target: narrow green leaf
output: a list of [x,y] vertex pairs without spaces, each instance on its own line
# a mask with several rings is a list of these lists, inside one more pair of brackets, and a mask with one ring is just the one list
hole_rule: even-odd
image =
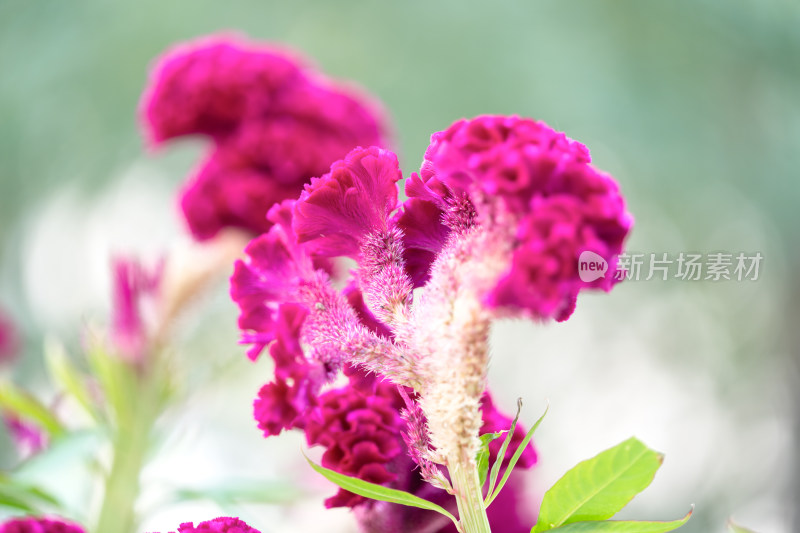
[[489,444],[494,440],[502,436],[504,432],[500,432],[490,433],[482,435],[479,438],[481,442],[481,446],[476,457],[476,462],[478,466],[480,485],[483,486],[486,480],[489,468],[488,462],[489,462],[490,453]]
[[736,524],[732,521],[728,521],[728,528],[731,533],[755,533],[754,531],[743,527]]
[[100,418],[95,405],[87,388],[83,377],[71,362],[63,346],[53,339],[48,338],[45,342],[45,355],[49,371],[54,381],[58,384],[75,399],[94,420],[99,422]]
[[517,404],[517,411],[509,430],[507,432],[506,437],[503,443],[496,459],[491,468],[489,484],[487,492],[487,498],[493,493],[506,452],[511,441],[521,412],[522,403],[522,399],[518,397]]
[[314,470],[333,483],[346,490],[371,499],[404,505],[438,512],[447,517],[458,527],[458,520],[443,507],[409,493],[375,484],[349,476],[341,474],[316,464],[306,457],[307,461]]
[[508,465],[503,475],[494,492],[487,496],[485,503],[487,508],[494,500],[503,488],[515,466],[531,439],[533,435],[545,417],[549,409],[549,402],[544,412],[530,429],[523,440],[517,448]]
[[5,487],[0,487],[0,508],[4,507],[22,511],[32,514],[37,514],[40,510],[34,507],[18,494],[12,491],[10,491]]
[[64,435],[65,429],[52,412],[37,399],[29,393],[18,387],[12,383],[7,382],[0,382],[0,406],[17,416],[34,422],[48,433],[53,438]]
[[691,510],[686,516],[678,520],[665,522],[655,521],[589,521],[575,522],[549,531],[561,533],[665,533],[679,528],[685,524],[691,516]]
[[136,382],[135,369],[130,365],[125,364],[120,358],[111,353],[102,345],[102,341],[97,338],[90,339],[87,357],[93,374],[100,384],[107,406],[115,423],[120,427],[130,426],[135,415],[134,411],[137,405]]
[[6,476],[0,476],[0,507],[7,507],[24,511],[30,513],[42,513],[52,509],[60,509],[60,504],[54,497],[37,487],[27,484]]
[[539,520],[534,529],[534,533],[550,530],[566,524],[583,521],[606,520],[618,512],[636,495],[650,484],[663,459],[662,455],[648,448],[637,439],[631,438],[616,446],[599,454],[593,458],[580,463],[569,471],[546,492],[540,509]]

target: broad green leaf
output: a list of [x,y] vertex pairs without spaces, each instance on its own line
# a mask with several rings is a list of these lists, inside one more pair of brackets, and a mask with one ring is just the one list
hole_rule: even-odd
[[501,479],[493,493],[487,495],[485,502],[485,506],[488,507],[494,500],[503,488],[515,466],[531,439],[533,435],[545,417],[549,409],[549,403],[544,412],[529,430],[525,437],[516,450],[509,463]]
[[316,464],[306,457],[307,461],[314,470],[333,483],[346,490],[371,499],[404,505],[438,512],[447,517],[458,527],[458,522],[454,516],[442,507],[434,503],[416,496],[407,492],[389,488],[339,473]]
[[29,393],[18,387],[12,383],[7,382],[0,382],[0,406],[17,416],[34,422],[48,433],[52,437],[58,437],[65,433],[65,429],[52,412],[37,399]]
[[53,339],[47,339],[45,342],[45,354],[49,370],[53,380],[57,383],[76,400],[95,421],[99,421],[100,417],[93,401],[91,395],[85,385],[85,380],[71,362],[67,354],[62,345]]
[[591,521],[575,522],[549,531],[561,533],[665,533],[679,528],[685,524],[692,515],[691,510],[686,516],[678,520],[665,522],[653,521]]
[[502,436],[504,432],[500,432],[490,433],[482,435],[479,438],[481,442],[481,446],[477,455],[476,460],[478,467],[481,488],[483,486],[486,480],[489,468],[488,462],[489,462],[490,453],[489,444],[494,440]]
[[728,528],[731,533],[755,533],[754,531],[743,527],[736,524],[732,521],[728,521]]
[[487,491],[487,496],[491,495],[495,488],[501,465],[502,465],[506,452],[511,441],[521,412],[522,402],[521,398],[518,398],[517,403],[517,411],[509,430],[507,432],[506,437],[503,443],[496,459],[491,468],[489,485]]
[[662,455],[648,448],[637,439],[631,438],[591,459],[581,462],[570,470],[545,493],[539,515],[539,520],[533,530],[534,533],[550,530],[566,524],[583,521],[605,520],[616,514],[636,495],[650,484],[663,459]]

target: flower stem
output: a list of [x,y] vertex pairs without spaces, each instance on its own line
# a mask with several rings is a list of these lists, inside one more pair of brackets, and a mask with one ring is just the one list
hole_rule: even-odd
[[462,533],[491,533],[483,498],[477,466],[474,461],[460,461],[448,468],[455,493]]
[[130,418],[119,423],[113,438],[113,457],[111,469],[106,480],[103,501],[95,529],[97,533],[115,531],[121,533],[132,533],[136,532],[137,520],[135,506],[139,491],[139,481],[152,431],[152,427],[158,414],[158,395],[154,389],[155,384],[153,376],[139,376],[136,398],[130,398],[126,401],[137,403]]

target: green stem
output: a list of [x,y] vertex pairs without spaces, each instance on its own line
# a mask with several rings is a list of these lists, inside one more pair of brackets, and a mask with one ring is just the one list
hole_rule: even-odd
[[490,527],[484,503],[477,465],[473,462],[460,461],[448,468],[450,474],[457,503],[462,533],[491,533]]
[[133,411],[133,416],[124,423],[120,423],[113,438],[113,462],[106,482],[103,502],[95,529],[96,533],[118,532],[123,533],[135,533],[137,522],[135,506],[139,491],[139,478],[145,460],[150,434],[156,413],[152,383],[153,379],[147,376],[138,376],[137,385],[138,398],[127,401],[137,402]]

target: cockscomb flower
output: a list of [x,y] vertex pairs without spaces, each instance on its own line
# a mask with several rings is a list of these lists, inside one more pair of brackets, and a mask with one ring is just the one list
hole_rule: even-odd
[[582,251],[596,252],[608,262],[612,271],[632,223],[616,184],[612,178],[590,165],[590,156],[586,147],[541,122],[515,117],[483,116],[475,119],[458,121],[445,131],[434,134],[426,154],[421,174],[426,183],[434,179],[452,191],[468,195],[478,214],[478,220],[486,232],[512,230],[513,245],[506,251],[512,255],[511,266],[486,299],[491,306],[536,317],[566,319],[571,312],[579,290],[588,287],[609,290],[613,281],[612,277],[586,283],[579,279],[577,259]]
[[[562,320],[568,317],[582,288],[610,289],[609,281],[583,282],[578,275],[578,257],[589,249],[614,265],[632,223],[615,181],[590,165],[588,149],[540,122],[516,117],[485,116],[455,123],[450,129],[434,135],[419,174],[412,174],[405,186],[409,200],[397,206],[398,162],[392,153],[376,147],[356,148],[304,189],[296,203],[281,206],[281,222],[249,246],[247,259],[237,264],[230,291],[239,308],[244,341],[253,343],[256,354],[270,342],[277,347],[275,311],[287,303],[307,311],[297,331],[296,359],[323,369],[314,386],[325,387],[340,370],[347,372],[351,385],[322,394],[331,404],[307,405],[305,414],[291,408],[291,426],[305,428],[309,443],[329,446],[325,462],[335,470],[389,484],[398,482],[399,472],[391,467],[398,449],[384,436],[402,419],[405,449],[425,481],[455,494],[460,514],[469,513],[473,519],[489,521],[477,502],[483,498],[476,471],[481,433],[506,430],[511,421],[497,414],[486,392],[490,326],[495,319],[512,316]],[[313,262],[319,257],[346,256],[357,260],[352,279],[341,292]],[[391,416],[380,389],[382,380],[393,382],[401,399],[402,416]],[[372,384],[359,380],[353,366],[377,375]],[[520,459],[522,465],[535,463],[535,452],[526,450]],[[352,496],[338,495],[336,506],[360,501]],[[320,428],[335,435],[326,441]],[[349,407],[359,414],[348,419]]]
[[212,520],[201,522],[195,527],[192,522],[182,523],[178,528],[177,533],[260,533],[260,531],[250,526],[246,523],[238,518],[224,517],[220,517]]
[[343,157],[356,145],[384,145],[386,137],[385,121],[376,104],[359,90],[336,83],[316,72],[295,54],[286,50],[249,41],[235,35],[216,35],[183,44],[168,52],[157,61],[142,99],[141,113],[146,135],[152,146],[158,146],[170,140],[187,135],[205,135],[212,143],[206,158],[184,188],[181,197],[181,206],[190,229],[197,239],[209,239],[224,227],[237,227],[256,234],[265,232],[272,224],[264,218],[270,205],[288,198],[294,198],[310,178],[324,173],[334,161]]
[[0,533],[84,533],[84,529],[77,525],[57,518],[44,518],[26,517],[20,518],[12,519],[0,524]]

